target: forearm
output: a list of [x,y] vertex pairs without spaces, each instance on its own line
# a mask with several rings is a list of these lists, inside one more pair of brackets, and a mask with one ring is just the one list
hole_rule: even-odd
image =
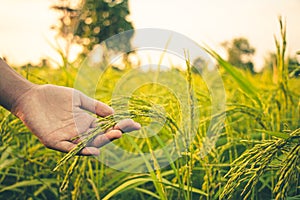
[[0,58],[0,105],[7,109],[7,110],[11,111],[13,105],[16,101],[19,98],[28,91],[35,85],[24,78],[16,72],[10,67]]

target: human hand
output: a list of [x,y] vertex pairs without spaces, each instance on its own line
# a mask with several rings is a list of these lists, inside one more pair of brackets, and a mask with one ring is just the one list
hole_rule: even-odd
[[[98,116],[105,117],[113,114],[113,109],[104,103],[97,101],[72,88],[50,85],[35,85],[18,99],[13,105],[11,112],[21,119],[24,123],[39,139],[46,147],[64,152],[68,152],[75,147],[79,140],[72,141],[73,138],[96,127],[96,122],[97,118],[88,113],[87,111],[97,114]],[[80,155],[98,155],[100,152],[98,148],[122,136],[122,132],[128,132],[140,129],[140,125],[129,118],[121,121],[112,129],[95,137],[91,143],[80,151]]]

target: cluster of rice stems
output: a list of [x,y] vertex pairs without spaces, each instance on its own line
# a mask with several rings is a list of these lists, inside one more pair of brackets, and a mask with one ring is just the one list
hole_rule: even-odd
[[[110,128],[115,126],[118,121],[129,118],[133,119],[139,122],[143,125],[146,125],[150,119],[155,121],[157,123],[161,123],[161,125],[166,127],[176,140],[180,140],[181,144],[177,144],[177,153],[180,154],[180,150],[186,139],[182,131],[178,126],[176,121],[169,115],[165,113],[158,107],[153,103],[148,100],[147,101],[140,97],[133,97],[124,97],[112,100],[114,106],[116,111],[114,115],[103,118],[99,118],[98,122],[98,126],[92,131],[79,136],[78,137],[82,138],[81,142],[77,144],[77,146],[68,153],[60,160],[58,162],[54,170],[56,170],[67,163],[67,161],[77,155],[80,151],[83,148],[97,135],[102,133],[106,130]],[[160,168],[154,155],[153,155],[152,159],[154,162],[155,172],[151,172],[153,170],[149,164],[147,164],[152,178],[152,181],[161,199],[167,199],[166,194],[164,191],[162,184],[166,183],[166,181],[162,182],[163,179],[160,174],[159,168]],[[76,157],[72,163],[69,167],[60,188],[60,191],[65,191],[68,187],[70,179],[75,168],[80,167],[81,170],[83,168],[82,164],[78,167],[78,158],[80,157]],[[79,180],[83,174],[79,173],[80,177],[77,176],[74,186],[75,189],[71,192],[75,200],[77,195],[75,191],[79,191],[80,185],[76,185],[76,183],[81,184]],[[129,137],[128,140],[136,150],[140,153],[141,157],[143,157],[143,153],[140,148],[138,144]],[[153,145],[146,137],[146,143],[149,148],[150,154],[152,151]],[[119,191],[117,187],[107,195],[115,194],[115,192]],[[173,170],[178,172],[176,167],[173,165]],[[158,142],[163,143],[160,139],[156,137]],[[87,159],[86,156],[83,160],[84,164]],[[177,177],[179,180],[180,176],[177,172]],[[189,191],[195,189],[189,187]],[[182,188],[186,189],[184,185],[181,185]],[[177,133],[183,137],[178,137]],[[143,160],[147,163],[149,161]],[[131,189],[129,187],[125,189]],[[171,158],[168,159],[171,161]]]
[[[187,71],[177,70],[150,72],[144,76],[154,75],[159,80],[162,75],[173,84],[178,83],[174,73],[185,76],[186,95],[186,109],[180,114],[181,105],[175,95],[167,95],[167,91],[155,86],[143,86],[130,97],[112,98],[110,103],[116,112],[113,116],[99,118],[97,128],[75,138],[80,140],[77,146],[66,154],[46,149],[28,130],[20,121],[1,109],[0,133],[0,198],[7,199],[29,198],[36,199],[127,199],[270,199],[291,199],[299,197],[300,166],[299,92],[294,88],[287,74],[287,67],[285,63],[286,35],[285,26],[280,18],[280,39],[276,39],[277,53],[277,82],[273,83],[270,78],[259,74],[251,76],[239,70],[223,59],[214,50],[206,49],[218,62],[227,94],[227,110],[212,115],[212,99],[200,74],[193,73],[187,53]],[[146,166],[147,172],[137,173],[130,173],[119,171],[105,165],[107,163],[98,161],[93,157],[81,157],[76,155],[97,135],[114,126],[121,120],[131,118],[145,126],[153,122],[158,123],[161,128],[159,133],[152,137],[147,137],[146,128],[137,133],[146,137],[136,139],[127,134],[120,140],[114,141],[116,145],[139,155],[142,159],[133,164],[131,160],[118,163],[136,169],[141,165]],[[27,68],[25,76],[38,83],[53,83],[71,85],[74,80],[76,69],[69,68],[61,69],[68,73],[60,77],[61,71]],[[101,101],[107,102],[119,80],[127,71],[109,69],[102,81],[96,95]],[[178,141],[175,151],[162,153],[170,165],[164,168],[160,164],[160,159],[154,151],[167,145],[172,139]],[[222,126],[221,134],[213,138],[207,138],[206,134],[209,127],[214,133]],[[105,161],[109,155],[116,161],[124,159],[110,151],[107,155],[99,155]],[[171,153],[181,155],[173,162]],[[151,161],[145,157],[146,153],[151,155]],[[46,81],[41,81],[36,77],[45,77]],[[142,77],[135,79],[137,86]],[[51,170],[56,163],[55,173]],[[193,82],[202,87],[194,87]],[[216,122],[210,126],[211,121]],[[47,75],[53,72],[53,76]]]
[[[155,104],[162,101],[153,102],[149,101],[149,96],[141,96],[123,97],[112,100],[117,112],[112,116],[99,119],[99,126],[89,133],[79,136],[82,140],[77,146],[60,160],[54,170],[56,170],[77,154],[83,148],[97,135],[114,126],[119,121],[126,118],[132,118],[145,125],[153,119],[168,127],[169,133],[179,132],[182,136],[182,140],[187,152],[181,153],[182,158],[170,164],[171,170],[162,170],[153,152],[155,148],[149,138],[144,140],[152,156],[155,172],[146,159],[144,160],[150,172],[146,174],[130,176],[123,179],[122,183],[109,192],[103,199],[108,199],[119,193],[132,189],[150,196],[154,198],[165,199],[172,197],[173,193],[168,193],[170,187],[179,189],[182,195],[174,195],[187,199],[193,199],[194,193],[206,198],[213,198],[229,199],[236,197],[236,192],[243,188],[241,195],[244,199],[253,198],[253,192],[259,183],[267,184],[262,182],[262,177],[270,171],[277,171],[278,175],[276,182],[273,186],[273,196],[277,199],[284,199],[290,191],[291,196],[298,190],[291,187],[289,183],[293,182],[298,183],[299,169],[299,128],[292,131],[286,131],[287,127],[282,128],[280,124],[290,122],[290,127],[295,127],[293,115],[287,114],[295,102],[295,95],[289,91],[285,70],[284,58],[285,48],[285,31],[281,31],[282,45],[276,39],[276,44],[279,49],[277,57],[282,78],[279,79],[278,86],[273,90],[268,91],[269,96],[265,98],[256,85],[255,85],[238,70],[223,59],[215,52],[207,48],[206,51],[211,54],[232,78],[239,87],[241,93],[245,96],[245,100],[227,104],[227,110],[214,116],[202,116],[200,121],[195,124],[195,109],[199,109],[199,105],[196,106],[194,92],[198,101],[202,97],[206,107],[202,107],[202,111],[209,110],[210,99],[204,91],[194,91],[190,61],[186,60],[187,69],[186,74],[188,94],[189,120],[187,126],[183,128],[179,127],[178,122],[171,114],[162,112]],[[227,116],[228,123],[235,123],[235,117],[238,113],[242,116],[249,116],[251,120],[256,122],[258,126],[250,122],[245,126],[262,135],[261,139],[255,141],[251,140],[243,140],[246,145],[254,142],[254,146],[240,155],[238,139],[233,141],[234,137],[232,127],[226,125],[223,135],[227,134],[226,141],[217,148],[213,149],[206,157],[204,153],[205,149],[204,144],[213,145],[216,141],[221,142],[223,138],[211,138],[212,141],[204,141],[208,123],[213,120],[217,123],[212,126],[212,130],[216,131],[221,122],[220,118]],[[76,157],[68,170],[61,186],[62,191],[67,188],[69,178],[78,162]],[[194,187],[193,178],[198,171],[204,174],[202,188],[205,192]],[[142,146],[132,139],[128,138],[133,147],[143,156]],[[156,192],[139,187],[152,182]],[[190,138],[193,133],[197,133],[193,145],[188,145]],[[229,152],[229,161],[224,161],[220,156]],[[158,143],[163,146],[163,142],[160,138],[156,137]],[[78,184],[81,179],[81,175],[75,179]],[[171,182],[167,179],[170,175],[174,176]],[[280,19],[281,30],[285,27]],[[241,131],[242,127],[238,125],[237,131]],[[273,100],[278,103],[268,103]],[[277,102],[282,102],[284,108]],[[220,182],[227,182],[224,186]],[[95,194],[99,195],[95,188]],[[73,195],[77,194],[74,189]],[[274,105],[278,108],[274,110]],[[199,165],[203,167],[194,167]],[[273,137],[278,138],[276,141]],[[230,166],[231,170],[227,171]],[[223,178],[222,174],[226,174]],[[216,183],[217,179],[220,183]]]
[[[127,108],[127,104],[126,100],[131,102],[132,107],[128,110],[124,110],[103,118],[99,118],[97,122],[98,126],[89,132],[82,134],[72,139],[75,140],[79,138],[82,140],[59,161],[53,171],[55,171],[60,167],[65,164],[68,160],[76,155],[94,139],[97,135],[101,134],[110,128],[114,127],[118,122],[124,119],[140,119],[142,118],[157,119],[157,123],[165,119],[166,119],[166,124],[171,130],[175,132],[177,131],[183,135],[183,133],[177,125],[177,124],[173,118],[165,113],[161,112],[161,110],[156,107],[152,102],[146,101],[141,98],[131,96],[133,97],[124,97],[117,99],[113,99],[114,105],[118,108],[115,110],[122,110],[122,108]],[[145,124],[142,121],[141,124]]]
[[[99,118],[98,125],[94,130],[79,136],[73,139],[81,139],[77,146],[68,153],[60,160],[58,162],[53,171],[57,170],[77,154],[97,135],[102,133],[108,129],[115,126],[118,121],[129,118],[139,122],[142,126],[147,124],[151,120],[167,128],[167,131],[172,134],[176,144],[177,154],[181,156],[181,150],[185,149],[185,153],[189,153],[189,156],[184,156],[185,160],[183,162],[179,161],[174,162],[168,152],[165,152],[166,156],[169,161],[172,170],[168,172],[175,175],[174,180],[171,182],[164,178],[163,179],[164,174],[161,170],[157,159],[153,153],[154,149],[153,143],[147,137],[145,140],[149,150],[152,155],[152,160],[154,164],[155,172],[146,159],[144,161],[148,168],[150,177],[142,180],[136,177],[130,180],[126,180],[126,182],[113,190],[104,197],[105,200],[119,192],[121,187],[122,191],[130,189],[132,187],[128,187],[128,183],[140,180],[138,185],[142,185],[151,180],[151,181],[156,189],[157,194],[155,194],[150,191],[137,187],[134,188],[140,192],[145,193],[154,197],[158,195],[160,199],[168,199],[166,188],[171,187],[182,192],[178,195],[188,199],[192,199],[192,193],[197,193],[201,195],[206,195],[204,192],[192,186],[192,172],[195,161],[193,161],[194,156],[190,156],[194,148],[189,148],[189,143],[193,140],[192,135],[195,130],[194,109],[195,109],[194,94],[192,83],[192,75],[190,61],[187,59],[187,74],[186,74],[188,86],[189,115],[191,119],[187,119],[188,122],[187,127],[179,127],[178,121],[173,118],[178,116],[172,116],[177,112],[166,113],[161,110],[161,107],[157,106],[156,102],[151,102],[151,96],[143,96],[143,95],[127,97],[123,97],[112,99],[110,104],[112,104],[116,111],[114,115],[103,118]],[[71,175],[78,164],[78,157],[76,157],[68,169],[64,179],[61,185],[61,192],[67,189]],[[143,158],[143,153],[140,147],[134,140],[127,138],[132,145],[140,154]],[[163,147],[165,144],[159,136],[155,136],[157,142]],[[161,97],[154,96],[160,105],[162,101]],[[72,195],[73,197],[75,193],[73,189]],[[123,188],[124,184],[128,188]]]
[[285,199],[287,195],[289,189],[293,183],[294,181],[295,185],[298,185],[299,187],[299,183],[295,182],[296,178],[299,178],[299,170],[300,161],[299,157],[300,153],[300,144],[298,143],[292,148],[291,149],[282,164],[282,166],[278,174],[279,175],[277,184],[275,186],[273,190],[274,196],[276,200],[283,199]]
[[244,188],[241,195],[244,199],[248,199],[251,194],[252,190],[256,185],[263,174],[270,169],[274,168],[274,160],[281,160],[282,155],[283,153],[285,158],[281,164],[276,164],[280,167],[278,181],[273,191],[276,199],[284,199],[287,194],[287,189],[292,188],[296,185],[290,184],[297,179],[293,179],[293,175],[297,174],[299,169],[297,169],[300,163],[299,151],[300,147],[299,139],[300,133],[300,128],[290,133],[290,138],[287,140],[283,139],[277,140],[265,141],[260,144],[255,145],[254,147],[248,150],[241,156],[232,163],[232,168],[228,172],[225,177],[229,177],[228,181],[224,188],[222,194],[221,192],[220,198],[231,199],[233,194],[236,190],[242,183],[246,182],[246,185],[243,185]]
[[[289,114],[288,110],[296,110],[292,107],[296,107],[293,95],[288,88],[288,79],[287,66],[284,62],[286,46],[286,28],[280,17],[279,19],[281,38],[281,43],[277,38],[275,41],[277,48],[277,65],[279,73],[278,82],[278,86],[271,95],[272,99],[277,99],[274,103],[278,106],[278,110],[268,113],[267,111],[272,110],[272,104],[265,101],[261,97],[257,91],[259,91],[232,66],[213,51],[208,49],[207,51],[216,58],[219,63],[233,78],[239,86],[242,92],[255,101],[253,107],[248,105],[234,105],[232,109],[227,110],[227,116],[231,113],[241,112],[255,118],[263,130],[258,130],[263,134],[274,136],[278,140],[262,140],[252,148],[246,151],[232,163],[231,168],[224,177],[228,179],[224,187],[220,196],[221,199],[232,199],[234,194],[242,187],[242,193],[240,194],[244,199],[253,198],[252,194],[259,181],[261,181],[261,177],[270,170],[278,170],[278,176],[277,183],[273,188],[273,196],[277,199],[285,199],[290,191],[290,195],[297,194],[298,188],[294,186],[298,184],[299,176],[299,163],[300,159],[299,152],[299,136],[300,132],[297,123],[295,124],[296,128],[294,131],[286,131],[288,122],[292,128],[298,119],[294,118]],[[285,128],[279,125],[285,122]],[[270,122],[276,122],[275,126]],[[276,163],[277,160],[283,163]],[[296,99],[300,98],[296,94]]]

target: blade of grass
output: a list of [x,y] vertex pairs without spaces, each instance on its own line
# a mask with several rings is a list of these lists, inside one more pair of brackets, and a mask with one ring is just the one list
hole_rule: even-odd
[[151,196],[157,199],[160,199],[160,197],[153,192],[142,188],[136,187],[138,188],[134,188],[135,190],[149,195],[150,196]]
[[32,180],[27,180],[18,182],[12,185],[7,186],[1,189],[0,192],[0,193],[6,191],[13,190],[17,189],[21,187],[28,187],[36,185],[42,185],[46,183],[50,184],[57,183],[57,180],[55,179],[36,179]]
[[155,173],[153,168],[146,157],[145,156],[141,149],[140,149],[135,141],[130,137],[128,137],[128,138],[130,142],[136,149],[142,157],[150,174],[151,178],[152,181],[161,199],[167,199],[166,196],[165,192],[163,188],[159,183],[160,181],[159,182],[158,178]]
[[271,131],[263,130],[256,129],[256,131],[265,133],[278,138],[282,139],[286,139],[290,138],[290,135],[286,133],[280,132]]
[[107,200],[119,193],[127,190],[138,186],[147,182],[151,182],[153,181],[152,178],[136,178],[125,182],[121,184],[116,188],[106,195],[102,200]]
[[218,54],[213,50],[209,48],[205,48],[203,49],[207,52],[217,60],[219,64],[220,65],[229,73],[238,84],[241,89],[245,94],[256,102],[259,106],[260,107],[262,107],[262,103],[261,103],[257,88],[245,77],[244,78],[243,74],[239,71],[232,65],[228,62],[226,61]]
[[95,184],[91,179],[87,179],[87,181],[91,184],[92,188],[92,190],[93,190],[97,200],[100,200],[100,196],[96,185]]

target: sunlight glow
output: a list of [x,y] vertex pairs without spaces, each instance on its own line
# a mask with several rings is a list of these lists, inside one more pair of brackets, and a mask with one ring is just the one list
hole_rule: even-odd
[[[244,36],[248,38],[251,45],[256,48],[256,53],[254,58],[257,70],[261,68],[263,64],[265,54],[275,49],[273,35],[278,33],[278,27],[277,18],[280,14],[287,19],[287,31],[288,53],[294,55],[300,48],[300,28],[299,24],[300,14],[299,10],[300,6],[300,0],[291,0],[287,1],[281,0],[244,0],[246,1],[232,0],[218,1],[190,0],[182,1],[166,0],[162,1],[158,0],[147,1],[135,0],[129,0],[131,13],[130,17],[134,24],[135,28],[160,28],[172,30],[185,35],[198,43],[204,43],[215,49],[221,49],[219,44],[226,40],[230,40],[234,37]],[[56,60],[60,60],[59,56],[49,43],[53,44],[57,43],[55,37],[57,33],[49,28],[56,23],[59,15],[50,8],[54,1],[46,0],[12,0],[8,1],[4,0],[0,0],[0,25],[1,29],[0,34],[0,56],[6,56],[9,62],[18,65],[24,64],[28,62],[39,63],[41,58],[46,58],[50,57]],[[70,52],[70,57],[75,57],[79,49]]]

